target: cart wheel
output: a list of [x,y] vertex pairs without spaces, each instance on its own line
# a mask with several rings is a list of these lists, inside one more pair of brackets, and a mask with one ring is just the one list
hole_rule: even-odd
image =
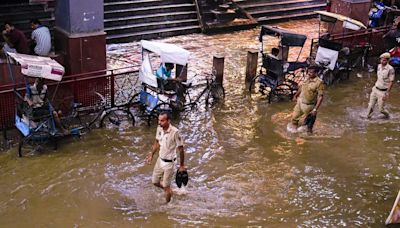
[[110,128],[114,128],[118,127],[120,129],[126,129],[135,125],[135,120],[133,115],[129,110],[125,109],[117,109],[108,111],[107,112],[101,119],[100,122],[100,127]]
[[53,144],[53,150],[57,150],[58,148],[58,139],[57,138],[53,138],[52,140]]
[[324,83],[328,86],[332,84],[334,81],[334,76],[332,72],[333,71],[328,71],[324,73],[323,78]]
[[288,85],[289,93],[289,99],[291,100],[297,92],[299,88],[298,85],[298,83],[292,80],[288,80],[287,82],[286,80],[287,87]]
[[224,89],[222,85],[217,83],[213,83],[211,86],[211,95],[215,101],[221,100],[225,98],[225,93]]
[[18,156],[21,157],[23,156],[22,149],[24,143],[24,139],[22,139],[24,138],[20,139],[18,147]]
[[252,79],[249,86],[249,91],[250,97],[255,98],[257,97],[267,99],[269,95],[269,94],[272,90],[271,88],[266,86],[264,83],[260,83],[259,81],[262,75],[259,75]]
[[32,134],[31,134],[26,137],[21,137],[18,147],[18,157],[29,156],[39,152],[43,152],[47,143],[49,142],[51,136],[45,132],[37,132]]
[[165,102],[160,102],[162,103],[157,104],[152,110],[148,116],[148,119],[147,119],[149,127],[151,125],[151,121],[154,119],[156,119],[161,112],[167,112],[174,116],[177,114],[178,110],[175,110],[173,106],[169,103]]
[[293,81],[289,80],[287,80],[278,85],[271,95],[269,101],[270,101],[291,100],[297,90],[297,83]]

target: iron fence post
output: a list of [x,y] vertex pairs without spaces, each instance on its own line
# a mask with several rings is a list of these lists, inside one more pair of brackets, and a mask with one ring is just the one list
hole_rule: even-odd
[[111,72],[111,74],[110,81],[111,79],[110,85],[111,89],[110,87],[111,97],[111,106],[114,107],[115,105],[115,96],[114,91],[115,93],[114,89],[115,90],[114,86],[115,80],[114,82],[115,78],[114,71],[113,69]]

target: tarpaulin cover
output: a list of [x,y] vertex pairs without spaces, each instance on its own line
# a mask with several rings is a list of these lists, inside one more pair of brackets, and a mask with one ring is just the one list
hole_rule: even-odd
[[159,55],[160,56],[163,63],[172,63],[182,65],[186,65],[188,61],[190,54],[190,52],[176,45],[172,44],[157,42],[142,40],[141,39],[141,44],[143,49],[153,52]]
[[15,53],[10,53],[6,53],[19,64],[21,65],[21,73],[27,76],[47,79],[57,81],[61,81],[63,75],[64,75],[65,71],[64,67],[54,60],[48,57],[35,56]]
[[316,14],[317,12],[320,16],[321,21],[329,22],[331,23],[335,23],[337,19],[338,20],[344,22],[343,27],[353,30],[358,30],[362,28],[366,29],[367,27],[361,22],[345,16],[343,15],[338,14],[330,12],[322,11],[315,11]]

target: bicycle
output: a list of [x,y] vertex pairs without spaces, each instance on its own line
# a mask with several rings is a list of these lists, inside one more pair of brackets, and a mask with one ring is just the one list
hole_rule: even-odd
[[[182,108],[190,107],[192,108],[198,104],[204,95],[205,103],[207,105],[209,105],[211,97],[213,101],[217,102],[225,98],[225,91],[221,83],[217,82],[216,79],[215,72],[214,72],[210,74],[207,74],[206,72],[205,83],[194,85],[190,83],[186,85],[185,96],[185,98],[189,100],[189,103],[185,104]],[[195,99],[192,99],[191,94],[190,96],[189,89],[201,88],[199,87],[205,87]],[[196,74],[195,77],[197,76]]]

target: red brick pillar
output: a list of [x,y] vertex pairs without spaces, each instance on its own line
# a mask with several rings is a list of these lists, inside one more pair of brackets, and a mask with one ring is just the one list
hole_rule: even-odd
[[104,19],[103,0],[57,0],[55,13],[56,25],[54,33],[56,55],[62,55],[62,63],[65,67],[67,74],[75,74],[103,70],[106,68],[106,35],[104,31]]

